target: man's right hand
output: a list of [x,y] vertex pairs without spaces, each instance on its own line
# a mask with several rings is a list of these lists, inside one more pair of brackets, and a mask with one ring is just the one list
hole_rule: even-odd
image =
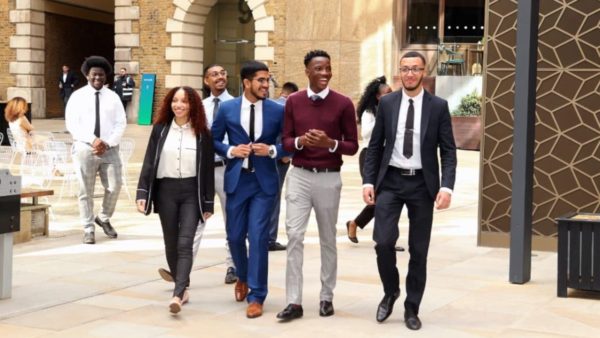
[[363,201],[368,205],[374,205],[375,203],[375,191],[373,187],[368,186],[363,188]]
[[97,138],[93,141],[92,146],[93,150],[92,153],[99,156],[103,155],[107,148],[105,143],[99,138]]
[[249,157],[252,152],[252,148],[251,143],[249,144],[241,144],[234,147],[231,151],[231,155],[235,157],[241,158],[245,158]]

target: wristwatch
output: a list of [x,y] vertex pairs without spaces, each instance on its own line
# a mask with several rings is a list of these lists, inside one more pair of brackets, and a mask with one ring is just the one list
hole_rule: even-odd
[[269,150],[268,153],[269,157],[273,158],[275,155],[275,148],[271,146],[270,148],[269,146]]

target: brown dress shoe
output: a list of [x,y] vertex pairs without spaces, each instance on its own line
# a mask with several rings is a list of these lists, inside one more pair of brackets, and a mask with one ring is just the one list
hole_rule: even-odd
[[244,301],[248,293],[248,287],[247,283],[238,280],[235,285],[234,291],[235,295],[235,299],[239,302]]
[[248,305],[246,314],[248,319],[249,318],[255,318],[261,316],[263,312],[263,305],[255,302],[253,302]]

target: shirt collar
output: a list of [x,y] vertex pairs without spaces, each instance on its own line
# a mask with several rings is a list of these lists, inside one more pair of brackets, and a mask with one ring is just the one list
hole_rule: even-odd
[[413,101],[422,101],[423,96],[424,94],[424,90],[422,87],[420,91],[416,96],[412,97],[408,95],[404,89],[402,91],[403,95],[403,100],[413,99]]
[[210,98],[211,102],[212,101],[216,98],[220,98],[219,99],[221,102],[228,98],[230,95],[226,89],[218,96],[214,96],[211,91]]
[[325,89],[318,93],[313,92],[310,88],[310,85],[308,85],[307,88],[307,94],[309,98],[314,95],[317,95],[324,99],[326,98],[330,91],[329,87],[326,87]]
[[171,124],[171,128],[175,130],[185,130],[190,128],[191,126],[189,121],[183,125],[181,126],[180,126],[176,123],[174,119],[173,120]]
[[250,105],[253,104],[255,105],[255,108],[260,109],[262,108],[262,102],[264,101],[259,99],[257,102],[253,103],[248,100],[242,92],[241,98],[242,96],[242,109],[247,108],[249,109]]

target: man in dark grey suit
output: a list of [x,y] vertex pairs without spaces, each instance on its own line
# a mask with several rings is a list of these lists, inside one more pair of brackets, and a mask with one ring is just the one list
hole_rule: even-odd
[[[396,266],[396,253],[394,248],[399,235],[398,222],[403,206],[408,208],[409,226],[408,240],[410,257],[406,282],[407,297],[404,303],[405,311],[404,315],[406,327],[415,331],[421,328],[421,322],[417,315],[425,287],[427,258],[433,218],[434,202],[437,209],[444,209],[449,207],[454,186],[457,160],[450,115],[447,102],[425,91],[422,85],[425,67],[425,59],[419,52],[408,52],[400,59],[400,70],[403,89],[385,96],[380,101],[375,124],[367,152],[364,170],[363,200],[368,204],[375,204],[375,227],[373,237],[376,243],[377,263],[385,294],[378,307],[376,319],[382,323],[392,312],[394,302],[400,295],[398,270]],[[441,159],[441,186],[439,172],[438,147]]]

